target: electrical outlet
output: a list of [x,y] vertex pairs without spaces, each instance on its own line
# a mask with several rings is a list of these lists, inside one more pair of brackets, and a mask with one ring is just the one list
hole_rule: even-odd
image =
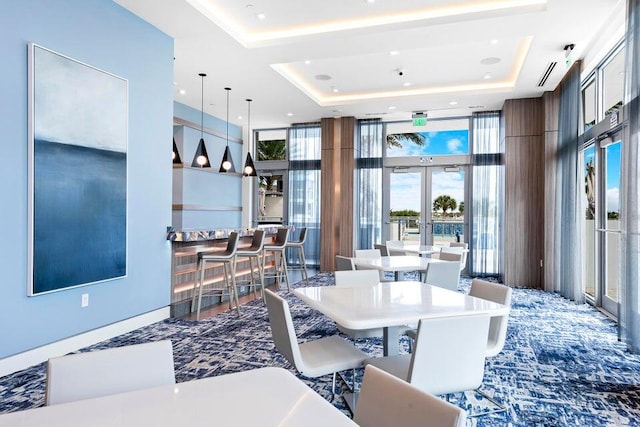
[[82,294],[81,305],[83,308],[88,306],[89,304],[89,294]]

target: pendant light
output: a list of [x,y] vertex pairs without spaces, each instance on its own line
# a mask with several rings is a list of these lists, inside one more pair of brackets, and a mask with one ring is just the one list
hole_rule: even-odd
[[204,77],[206,77],[206,73],[198,73],[201,78],[201,137],[199,142],[197,148],[194,158],[191,165],[193,167],[201,167],[199,168],[211,167],[206,149],[205,143],[203,137],[203,130],[204,126],[203,123],[204,119],[203,100],[203,85]]
[[175,138],[173,138],[173,164],[181,164],[182,162],[177,146],[175,140]]
[[222,173],[235,173],[235,169],[234,167],[232,158],[228,143],[229,141],[229,93],[232,89],[227,87],[225,89],[227,92],[226,130],[226,146],[220,167],[219,172]]
[[257,175],[250,151],[253,146],[252,143],[252,133],[250,125],[251,111],[250,103],[252,102],[252,99],[246,99],[248,106],[248,123],[247,121],[248,132],[247,139],[249,146],[246,159],[243,170],[243,176],[248,176],[252,177]]

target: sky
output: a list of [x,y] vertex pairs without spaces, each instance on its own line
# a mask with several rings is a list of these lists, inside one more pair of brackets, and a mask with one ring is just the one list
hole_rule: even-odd
[[35,111],[34,132],[37,139],[122,152],[126,152],[127,136],[127,81],[89,66],[34,45],[35,56],[34,61],[34,91]]
[[[612,212],[619,212],[619,197],[620,175],[620,144],[618,143],[607,146],[607,183],[607,211]],[[584,164],[586,165],[589,161],[593,161],[595,156],[595,146],[592,146],[584,151]],[[583,169],[583,174],[586,173],[586,169]]]

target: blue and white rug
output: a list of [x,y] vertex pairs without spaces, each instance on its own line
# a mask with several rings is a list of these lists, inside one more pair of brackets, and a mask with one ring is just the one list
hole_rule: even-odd
[[[480,416],[471,420],[470,424],[481,426],[640,426],[640,356],[628,353],[624,344],[618,342],[615,323],[589,305],[577,305],[554,294],[528,289],[514,289],[507,341],[502,353],[487,360],[482,390],[509,408],[507,412]],[[175,319],[169,319],[81,350],[88,351],[117,346],[168,339],[173,342],[176,377],[178,382],[269,366],[283,367],[298,374],[274,348],[266,310],[261,299],[243,305],[241,318],[231,311],[197,322]],[[44,405],[45,373],[44,363],[0,379],[0,413],[26,409]],[[291,294],[280,291],[289,301],[296,330],[300,341],[315,339],[338,332],[333,322],[307,306]],[[327,399],[331,398],[331,377],[327,376],[316,380],[299,377]],[[485,402],[477,401],[473,392],[454,396],[453,401],[466,408],[483,409]],[[380,339],[360,339],[356,344],[374,357],[382,354]],[[310,285],[328,285],[333,283],[333,274],[322,273],[310,278]],[[341,398],[337,397],[332,403],[347,413]],[[468,290],[470,279],[462,278],[460,290]]]

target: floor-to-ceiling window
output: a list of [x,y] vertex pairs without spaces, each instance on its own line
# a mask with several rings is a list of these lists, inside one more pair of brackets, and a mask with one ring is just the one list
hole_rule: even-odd
[[379,120],[363,120],[358,123],[358,135],[356,147],[356,191],[354,192],[357,217],[354,222],[356,226],[356,248],[373,248],[374,244],[382,240],[382,169],[383,135],[383,123]]

